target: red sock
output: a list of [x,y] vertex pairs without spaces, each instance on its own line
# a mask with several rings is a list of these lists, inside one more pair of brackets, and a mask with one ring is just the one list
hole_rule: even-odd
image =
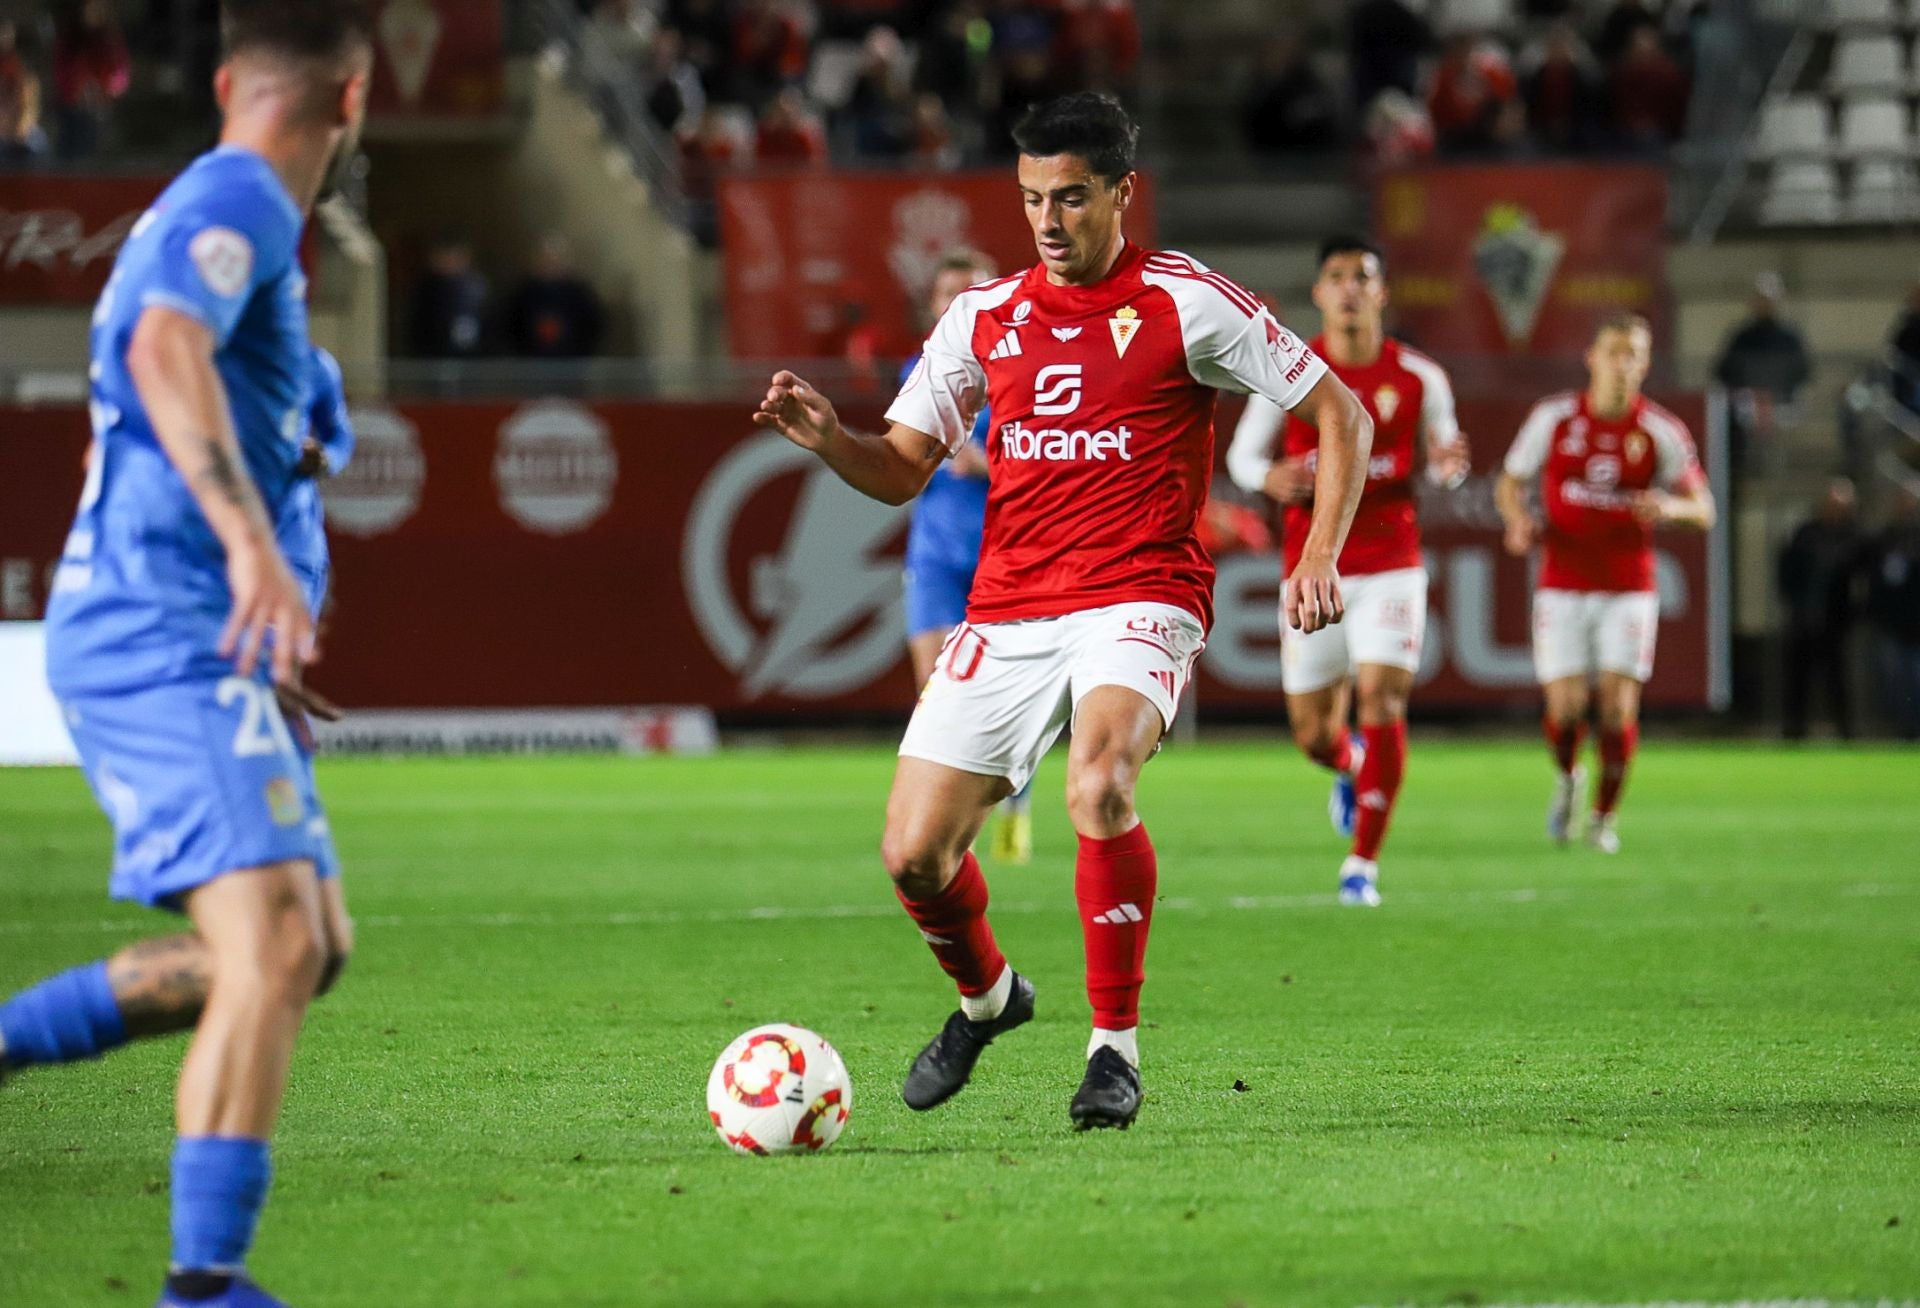
[[1575,766],[1585,731],[1585,722],[1577,721],[1562,725],[1548,717],[1543,720],[1544,732],[1558,768],[1563,775],[1570,775]]
[[1638,733],[1637,723],[1630,723],[1617,730],[1601,730],[1597,743],[1602,766],[1596,790],[1595,810],[1600,814],[1609,815],[1616,810],[1637,745]]
[[1383,725],[1361,727],[1367,752],[1355,781],[1356,808],[1353,855],[1374,861],[1383,841],[1405,770],[1407,743],[1405,721],[1396,721]]
[[931,900],[912,901],[895,889],[904,908],[917,924],[943,970],[955,981],[962,996],[979,996],[990,990],[1006,965],[985,915],[990,895],[976,857],[969,851],[963,858],[957,875],[949,885]]
[[1088,992],[1096,1028],[1117,1031],[1133,1029],[1138,1025],[1138,997],[1144,981],[1143,965],[1157,886],[1157,856],[1143,824],[1123,835],[1105,840],[1080,837],[1075,890],[1083,928]]
[[1308,755],[1315,763],[1337,772],[1346,772],[1351,769],[1352,763],[1351,734],[1344,726],[1331,746],[1308,751]]

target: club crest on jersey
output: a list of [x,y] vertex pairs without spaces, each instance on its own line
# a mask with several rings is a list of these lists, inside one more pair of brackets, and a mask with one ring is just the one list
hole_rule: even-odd
[[1374,408],[1379,419],[1383,422],[1390,422],[1397,411],[1400,401],[1399,391],[1391,385],[1381,385],[1374,395]]
[[1115,346],[1117,357],[1123,357],[1142,323],[1137,311],[1130,306],[1119,309],[1109,321],[1110,329]]

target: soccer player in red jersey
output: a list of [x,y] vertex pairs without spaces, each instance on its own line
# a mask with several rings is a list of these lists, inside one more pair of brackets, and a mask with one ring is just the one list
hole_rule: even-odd
[[[1590,707],[1597,711],[1600,770],[1586,839],[1608,854],[1620,848],[1614,818],[1637,742],[1641,690],[1652,671],[1659,616],[1651,535],[1658,526],[1710,529],[1716,509],[1685,423],[1640,393],[1651,362],[1651,326],[1636,314],[1618,314],[1604,320],[1586,356],[1588,389],[1551,396],[1534,407],[1509,450],[1496,492],[1508,553],[1525,556],[1539,543],[1543,553],[1533,616],[1535,670],[1546,695],[1545,731],[1559,775],[1547,827],[1556,843],[1568,841],[1585,772],[1576,763]],[[1538,480],[1544,512],[1537,518],[1528,505],[1528,487]]]
[[901,1093],[911,1108],[930,1109],[962,1089],[986,1044],[1032,1017],[1034,986],[1007,965],[987,921],[988,890],[969,847],[992,805],[1024,784],[1063,728],[1072,727],[1065,800],[1080,842],[1075,876],[1094,1026],[1084,1079],[1069,1108],[1075,1127],[1128,1127],[1139,1109],[1138,999],[1157,886],[1156,852],[1134,807],[1137,777],[1170,725],[1211,619],[1212,563],[1195,538],[1212,467],[1215,390],[1257,391],[1319,426],[1320,454],[1314,524],[1285,590],[1290,620],[1311,632],[1342,616],[1336,563],[1364,478],[1372,424],[1351,393],[1247,291],[1182,255],[1146,251],[1124,238],[1121,222],[1134,196],[1136,127],[1113,99],[1083,92],[1034,108],[1017,127],[1019,186],[1040,259],[1029,271],[973,287],[953,300],[891,408],[884,436],[848,432],[827,400],[792,372],[777,373],[754,421],[813,451],[854,488],[885,502],[907,502],[964,443],[982,405],[994,414],[986,443],[991,475],[984,544],[965,622],[949,638],[902,741],[881,851],[903,906],[960,992],[960,1007],[914,1061]]
[[[1363,496],[1339,563],[1347,612],[1343,624],[1307,634],[1281,622],[1283,684],[1294,738],[1307,757],[1336,773],[1329,811],[1337,831],[1353,840],[1337,880],[1341,904],[1378,906],[1377,861],[1405,770],[1407,704],[1422,652],[1428,579],[1422,562],[1413,483],[1420,466],[1439,484],[1456,486],[1469,470],[1470,454],[1456,422],[1452,390],[1445,372],[1431,359],[1385,335],[1384,318],[1388,295],[1381,253],[1359,237],[1337,236],[1324,242],[1312,295],[1323,319],[1323,333],[1310,345],[1360,400],[1373,419],[1375,432]],[[1258,395],[1249,399],[1226,458],[1229,475],[1245,490],[1263,492],[1284,506],[1283,547],[1286,568],[1296,566],[1310,531],[1316,493],[1317,433]],[[1347,722],[1356,699],[1361,740],[1353,741]]]

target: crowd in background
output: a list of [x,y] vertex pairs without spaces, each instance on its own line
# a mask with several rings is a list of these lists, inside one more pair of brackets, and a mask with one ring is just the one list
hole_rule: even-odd
[[26,167],[50,158],[82,162],[100,153],[111,125],[113,106],[128,92],[133,62],[110,0],[74,0],[38,11],[26,21],[0,14],[0,167]]
[[548,360],[589,358],[601,352],[608,317],[599,294],[577,268],[567,241],[558,232],[541,236],[525,262],[527,272],[503,299],[496,298],[491,282],[475,265],[472,245],[464,235],[449,232],[429,248],[425,268],[412,293],[407,318],[411,358],[445,360],[512,356]]

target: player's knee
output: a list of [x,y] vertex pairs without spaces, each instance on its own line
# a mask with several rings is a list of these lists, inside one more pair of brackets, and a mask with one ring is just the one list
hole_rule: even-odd
[[1331,719],[1309,718],[1304,716],[1292,723],[1292,733],[1298,749],[1307,757],[1315,760],[1332,757],[1337,747],[1337,732]]
[[927,900],[937,896],[948,879],[949,865],[953,860],[952,852],[940,842],[928,838],[926,834],[889,828],[883,837],[881,851],[883,865],[902,896],[911,901]]
[[1131,822],[1134,811],[1134,779],[1130,769],[1119,763],[1097,762],[1075,769],[1068,779],[1067,802],[1069,816],[1076,830],[1082,834],[1103,837],[1118,833]]
[[318,992],[327,968],[328,955],[323,928],[318,916],[302,905],[289,903],[275,907],[258,930],[216,962],[221,977],[246,987],[257,998],[275,1007],[301,1007]]
[[1359,698],[1358,712],[1363,726],[1379,726],[1405,719],[1408,707],[1408,694],[1396,687],[1376,687],[1363,690]]

